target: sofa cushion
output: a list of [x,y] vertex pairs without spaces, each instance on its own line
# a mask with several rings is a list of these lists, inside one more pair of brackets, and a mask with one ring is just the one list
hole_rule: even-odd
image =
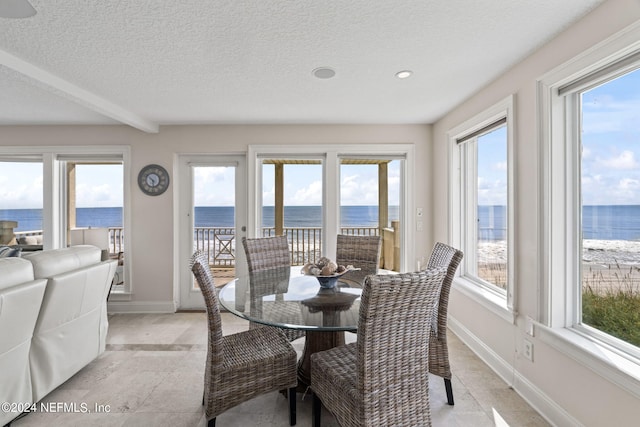
[[[13,402],[27,403],[32,402],[32,388],[29,364],[29,354],[33,332],[41,306],[47,279],[33,280],[33,269],[30,262],[20,258],[1,258],[0,263],[0,402]],[[6,411],[0,411],[0,425],[5,425],[19,414]]]
[[[106,313],[106,299],[117,262],[115,260],[103,262],[99,262],[100,251],[97,247],[93,257],[99,261],[92,264],[84,250],[76,251],[80,246],[66,249],[59,249],[48,252],[63,253],[72,259],[78,255],[90,264],[79,268],[53,275],[48,278],[43,302],[34,331],[29,359],[32,376],[33,400],[38,401],[69,378],[104,351],[108,324]],[[57,258],[40,256],[38,262],[34,262],[34,268],[39,269],[45,260],[49,262]],[[43,273],[52,273],[52,266],[47,266]],[[34,256],[28,258],[33,261]]]
[[0,258],[16,257],[20,257],[21,255],[21,248],[13,248],[9,246],[0,246]]
[[79,269],[83,267],[101,262],[101,250],[95,246],[87,245],[80,245],[67,248],[52,250],[35,252],[24,256],[24,258],[28,259],[33,265],[34,274],[35,278],[48,278],[63,273]]
[[34,280],[33,268],[31,263],[21,258],[15,258],[4,258],[0,259],[0,271],[2,272],[0,275],[0,290],[3,289]]

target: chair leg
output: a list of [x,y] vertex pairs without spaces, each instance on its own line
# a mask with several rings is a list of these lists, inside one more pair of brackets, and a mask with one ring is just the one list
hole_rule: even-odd
[[215,427],[216,422],[216,418],[213,418],[208,421],[207,427]]
[[446,378],[444,379],[447,398],[447,402],[448,404],[453,406],[454,404],[453,394],[452,389],[451,380]]
[[320,398],[316,395],[318,394],[313,393],[312,414],[312,427],[320,427],[321,423],[321,410],[322,404]]
[[290,426],[292,426],[296,425],[296,387],[291,387],[293,388],[289,388],[288,393],[289,406],[290,414]]

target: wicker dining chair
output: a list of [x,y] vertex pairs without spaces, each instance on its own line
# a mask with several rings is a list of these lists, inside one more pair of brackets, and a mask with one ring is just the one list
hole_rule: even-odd
[[369,426],[427,426],[431,424],[430,414],[428,380],[428,361],[429,331],[424,326],[424,319],[432,316],[447,269],[441,267],[424,271],[391,275],[371,275],[366,278],[362,293],[356,342],[313,354],[311,358],[311,387],[314,395],[312,409],[314,427],[319,427],[322,404],[331,412],[342,427]]
[[216,417],[228,409],[262,394],[273,391],[288,389],[290,426],[296,423],[297,354],[283,333],[275,328],[257,328],[226,336],[222,336],[221,319],[213,278],[206,254],[198,250],[191,258],[191,269],[201,290],[206,303],[208,320],[208,348],[205,368],[203,401],[208,427],[215,426]]
[[[291,266],[291,257],[286,236],[276,236],[261,238],[241,238],[248,264],[250,293],[251,293],[250,312],[256,315],[266,309],[270,309],[278,313],[282,323],[301,324],[301,311],[298,303],[280,300],[277,296],[287,291]],[[291,341],[305,336],[304,331],[289,329],[282,329],[286,336]],[[262,296],[276,295],[275,301],[269,301],[271,307],[263,307]],[[251,321],[250,328],[269,327]]]
[[433,374],[444,378],[447,401],[449,405],[454,405],[453,393],[451,382],[452,374],[449,360],[447,338],[447,321],[448,305],[450,290],[456,271],[463,257],[463,252],[441,242],[437,242],[434,247],[426,268],[447,267],[447,273],[442,286],[438,304],[431,323],[429,341],[429,371]]
[[343,277],[357,282],[362,285],[366,276],[373,274],[377,274],[379,266],[382,241],[380,236],[363,236],[345,235],[337,234],[336,257],[336,263],[339,265],[352,265],[361,270],[356,270],[346,273]]

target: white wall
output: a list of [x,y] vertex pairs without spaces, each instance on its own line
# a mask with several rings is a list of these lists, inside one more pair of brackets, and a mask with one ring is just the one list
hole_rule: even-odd
[[[132,265],[132,294],[130,302],[110,301],[110,311],[172,311],[174,290],[173,276],[174,234],[173,204],[175,187],[174,158],[176,153],[214,153],[229,154],[246,153],[249,145],[305,144],[310,145],[339,144],[378,144],[409,143],[415,145],[416,168],[415,205],[423,207],[426,213],[431,212],[430,176],[426,165],[431,156],[431,127],[427,125],[284,125],[229,126],[218,125],[214,126],[161,126],[159,134],[147,134],[125,126],[3,126],[0,135],[0,145],[16,146],[25,145],[48,146],[75,145],[101,145],[106,144],[127,145],[131,146],[131,229],[126,231],[130,247],[126,258]],[[138,171],[148,163],[157,163],[169,170],[174,181],[163,195],[154,197],[144,196],[136,184]],[[415,233],[416,253],[427,254],[433,245],[430,227],[425,227],[424,231]],[[427,214],[424,221],[429,221]]]
[[[556,425],[617,426],[638,425],[640,418],[640,400],[637,394],[630,392],[597,374],[588,363],[579,362],[536,337],[530,338],[534,345],[534,363],[527,360],[518,353],[524,338],[524,320],[527,315],[537,319],[540,281],[539,268],[542,261],[539,257],[541,224],[539,193],[540,149],[537,138],[536,79],[547,72],[640,19],[640,2],[636,0],[609,0],[549,43],[450,112],[433,126],[433,151],[432,172],[434,177],[449,176],[446,132],[511,94],[515,94],[515,276],[517,321],[514,325],[493,314],[476,301],[454,289],[450,301],[451,327],[492,366],[551,421]],[[433,238],[437,240],[447,240],[447,188],[443,185],[435,185],[433,191],[433,205],[444,208],[435,210]]]

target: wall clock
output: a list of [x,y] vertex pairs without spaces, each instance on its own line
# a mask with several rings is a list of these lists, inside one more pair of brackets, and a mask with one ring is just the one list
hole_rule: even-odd
[[169,185],[170,179],[167,170],[161,166],[156,164],[151,164],[143,167],[138,174],[138,184],[143,193],[152,196],[160,195],[166,191]]

